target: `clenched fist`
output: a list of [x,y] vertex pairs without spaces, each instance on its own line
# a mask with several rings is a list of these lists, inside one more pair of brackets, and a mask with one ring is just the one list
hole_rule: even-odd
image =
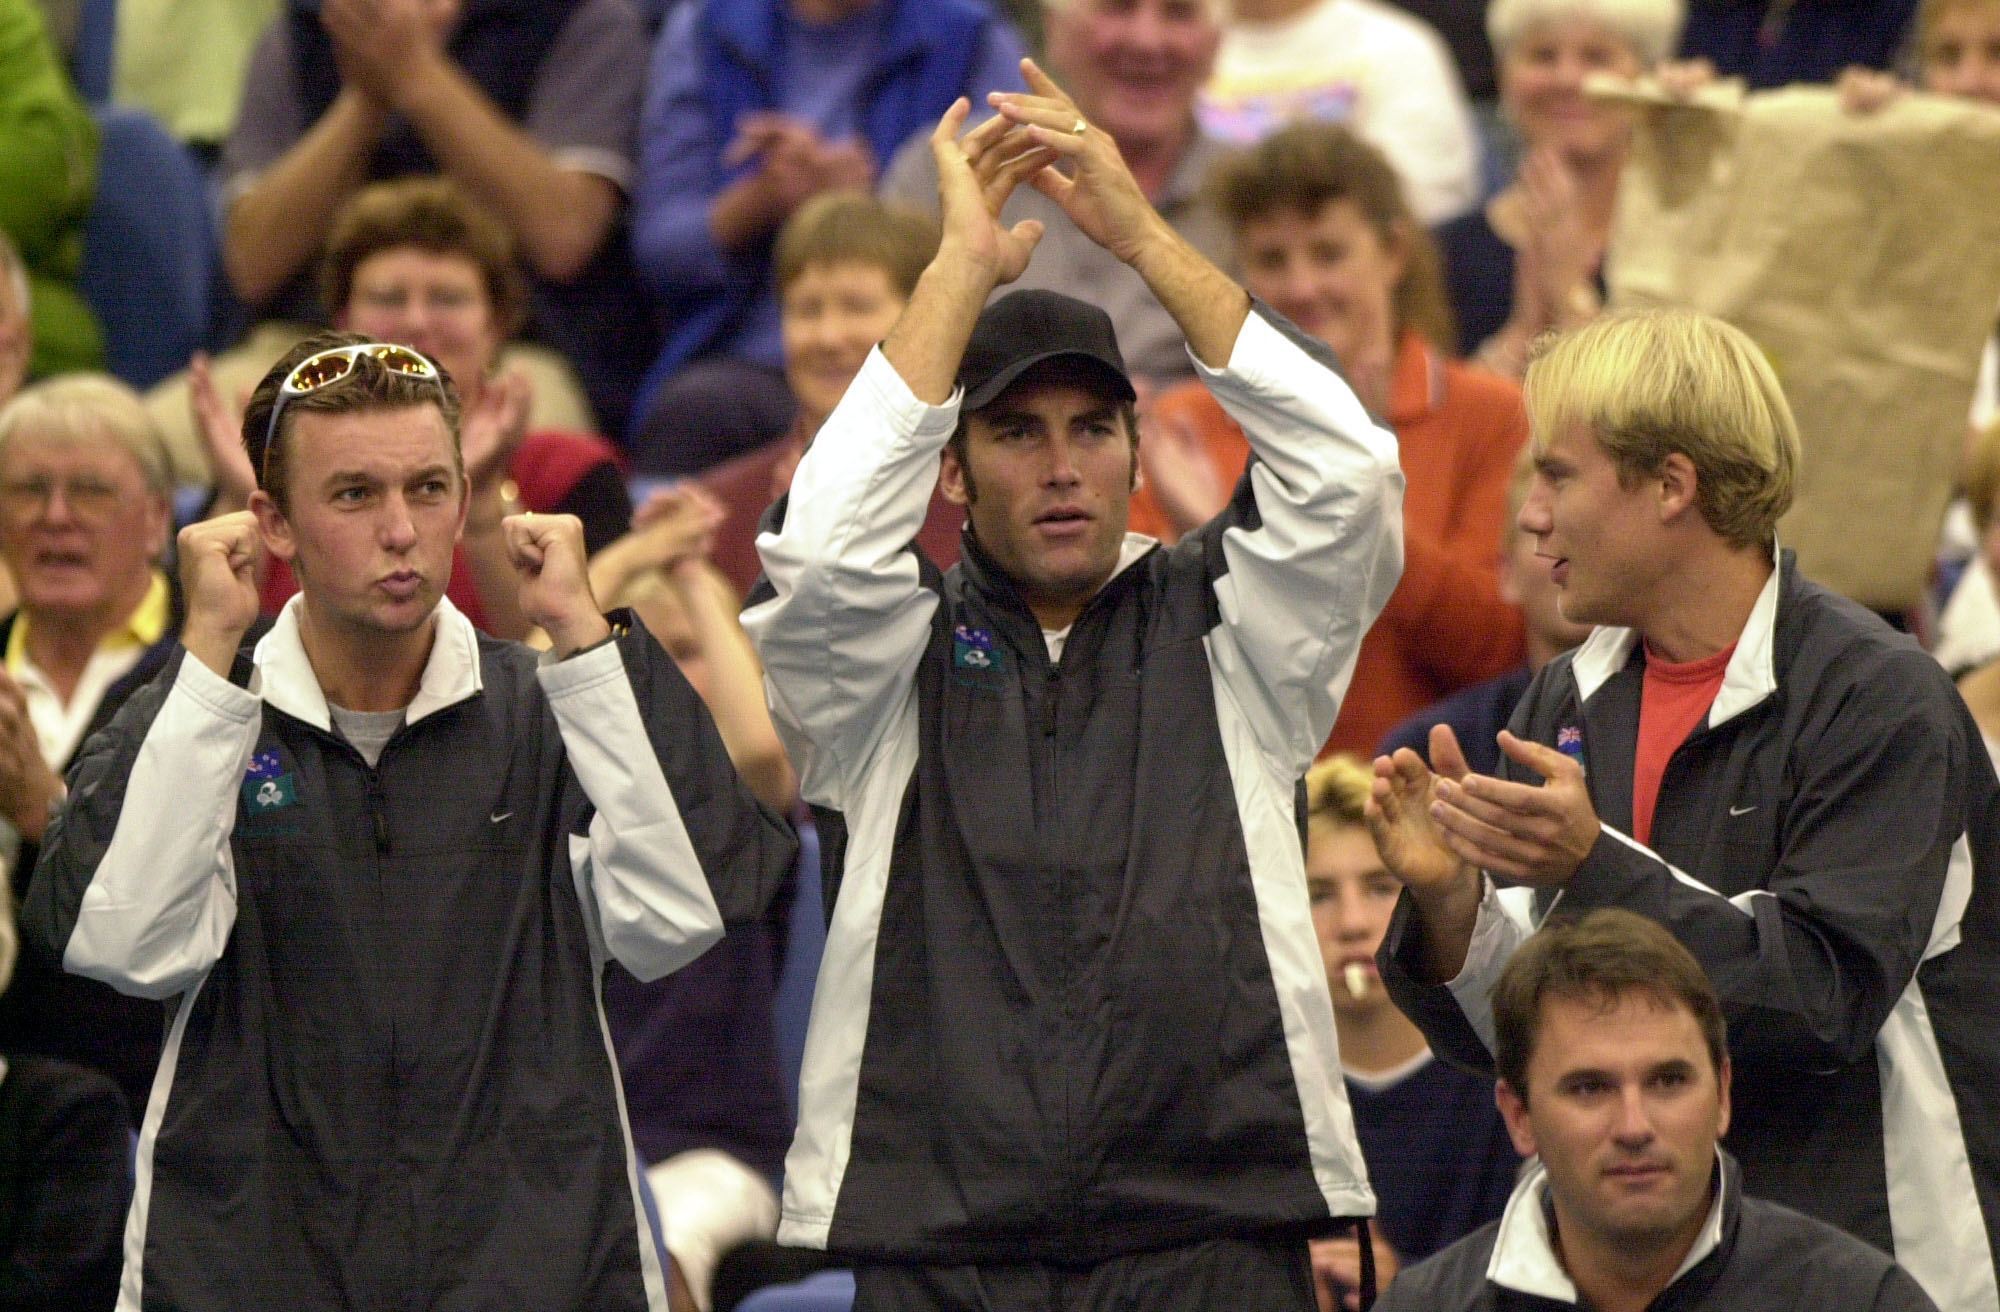
[[180,571],[187,616],[181,640],[188,651],[226,679],[243,636],[258,616],[260,599],[256,570],[263,549],[254,514],[241,510],[186,526],[177,536]]
[[599,610],[589,584],[581,520],[571,515],[527,513],[504,518],[502,528],[511,562],[519,577],[519,604],[523,616],[549,634],[554,652],[561,657],[604,639],[611,629]]

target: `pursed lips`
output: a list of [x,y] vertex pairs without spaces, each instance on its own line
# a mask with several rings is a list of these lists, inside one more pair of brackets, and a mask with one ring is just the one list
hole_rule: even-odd
[[403,594],[414,592],[423,583],[423,574],[413,569],[402,569],[389,572],[378,579],[377,585],[392,593]]

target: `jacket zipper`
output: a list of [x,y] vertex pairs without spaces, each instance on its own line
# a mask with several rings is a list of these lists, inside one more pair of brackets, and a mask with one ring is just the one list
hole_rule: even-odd
[[375,848],[378,855],[388,855],[391,851],[391,838],[387,810],[387,798],[377,768],[370,766],[368,772],[367,799],[370,815]]
[[[1075,954],[1070,915],[1074,893],[1069,867],[1060,859],[1063,846],[1059,838],[1053,846],[1057,857],[1054,868],[1057,915],[1061,999],[1054,1056],[1060,1088],[1060,1129],[1055,1166],[1062,1188],[1052,1204],[1058,1228],[1074,1227],[1081,1183],[1075,1134],[1078,1123],[1075,1066],[1070,1057],[1076,1026]],[[1042,727],[1047,766],[1047,815],[1054,816],[1061,785],[1059,730],[1063,680],[1060,660],[1050,662],[1045,682]]]

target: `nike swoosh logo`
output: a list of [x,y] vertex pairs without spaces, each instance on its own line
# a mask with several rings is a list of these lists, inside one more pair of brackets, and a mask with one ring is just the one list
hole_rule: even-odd
[[1733,817],[1741,816],[1757,809],[1757,807],[1754,803],[1752,806],[1740,807],[1733,806],[1729,807],[1729,814]]
[[490,817],[490,823],[498,824],[510,818],[515,813],[511,810],[493,813]]

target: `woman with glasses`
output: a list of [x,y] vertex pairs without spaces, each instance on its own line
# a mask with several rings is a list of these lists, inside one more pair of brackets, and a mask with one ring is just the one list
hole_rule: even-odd
[[[447,179],[410,179],[366,187],[337,216],[322,267],[323,294],[341,327],[378,340],[410,346],[438,364],[456,385],[464,403],[463,449],[470,489],[469,510],[448,596],[479,628],[500,637],[523,638],[530,628],[519,612],[500,529],[501,518],[516,510],[575,514],[583,521],[587,548],[595,553],[627,530],[632,509],[614,449],[597,437],[572,431],[528,429],[529,386],[522,374],[495,372],[499,354],[524,313],[527,295],[507,229]],[[218,483],[217,514],[245,505],[254,476],[243,455],[239,417],[198,368],[195,375],[196,402]],[[288,569],[275,561],[264,582],[264,609],[272,614],[297,587]]]

